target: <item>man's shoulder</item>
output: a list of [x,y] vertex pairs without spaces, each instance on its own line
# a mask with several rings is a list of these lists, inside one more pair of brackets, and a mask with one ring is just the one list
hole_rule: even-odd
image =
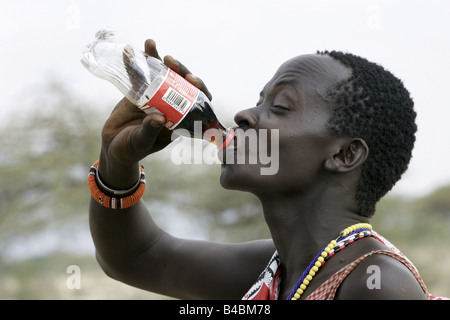
[[350,273],[341,285],[336,294],[336,299],[363,299],[376,300],[380,299],[385,300],[396,300],[405,299],[409,300],[424,299],[428,298],[417,278],[419,275],[414,273],[402,262],[392,256],[384,254],[373,254],[361,261]]

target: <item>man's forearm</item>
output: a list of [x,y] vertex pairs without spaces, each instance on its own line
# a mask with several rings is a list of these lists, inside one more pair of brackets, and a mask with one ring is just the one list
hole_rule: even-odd
[[[147,249],[159,238],[161,231],[151,217],[145,205],[142,200],[130,207],[125,209],[113,209],[105,207],[99,204],[92,198],[91,199],[89,210],[90,216],[90,226],[99,261],[103,268],[107,269],[114,268],[119,268]],[[110,160],[102,152],[98,169],[98,173],[103,183],[109,188],[117,190],[126,190],[135,185],[139,178],[139,164],[123,165]]]
[[139,178],[139,163],[137,162],[130,164],[126,164],[120,163],[111,159],[106,153],[106,151],[102,151],[100,155],[98,170],[98,173],[103,183],[112,189],[121,190],[126,190],[135,185]]

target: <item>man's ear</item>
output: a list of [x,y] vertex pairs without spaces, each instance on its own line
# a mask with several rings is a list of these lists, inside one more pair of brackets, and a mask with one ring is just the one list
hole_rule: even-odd
[[365,162],[367,158],[369,153],[369,149],[367,145],[363,139],[357,138],[352,139],[348,139],[342,140],[336,150],[325,162],[325,168],[331,171],[340,172],[347,172],[352,170],[360,166]]

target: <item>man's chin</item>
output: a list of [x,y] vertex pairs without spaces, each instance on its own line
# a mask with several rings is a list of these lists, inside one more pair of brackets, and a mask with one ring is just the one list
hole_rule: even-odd
[[220,179],[220,183],[223,188],[233,190],[242,190],[242,174],[239,174],[239,168],[237,168],[237,165],[229,164],[222,164],[221,166]]
[[247,191],[251,192],[252,187],[251,186],[252,182],[254,179],[255,175],[251,174],[251,172],[248,172],[248,165],[223,164],[222,164],[221,168],[220,179],[220,183],[223,188],[231,190]]

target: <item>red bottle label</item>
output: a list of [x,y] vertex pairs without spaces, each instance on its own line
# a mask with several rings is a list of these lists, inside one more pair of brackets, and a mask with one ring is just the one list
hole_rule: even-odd
[[152,107],[155,108],[165,115],[167,120],[166,127],[173,130],[179,122],[184,118],[191,108],[196,100],[200,90],[182,77],[173,71],[169,69],[165,79],[158,90],[148,102],[140,109],[144,111]]

